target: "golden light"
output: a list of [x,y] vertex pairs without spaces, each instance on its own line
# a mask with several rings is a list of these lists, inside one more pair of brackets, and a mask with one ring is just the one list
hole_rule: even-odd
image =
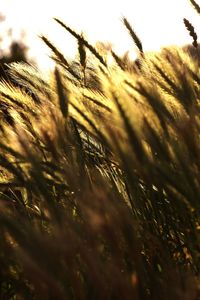
[[46,47],[38,37],[41,34],[45,35],[68,56],[72,57],[76,51],[76,41],[57,24],[53,21],[53,17],[59,18],[65,23],[74,29],[79,32],[83,31],[88,39],[93,44],[98,41],[111,42],[116,52],[121,54],[128,50],[134,52],[134,44],[123,25],[121,21],[122,16],[125,16],[133,27],[143,43],[144,51],[157,50],[162,46],[171,45],[182,45],[191,43],[191,39],[183,24],[183,18],[186,17],[193,23],[198,34],[200,26],[200,18],[190,4],[188,0],[123,0],[119,1],[115,0],[103,0],[99,1],[87,0],[75,0],[71,1],[61,0],[52,1],[44,0],[36,0],[32,1],[20,0],[2,0],[0,6],[0,10],[6,17],[6,24],[13,28],[13,37],[19,40],[22,29],[26,31],[26,42],[30,48],[29,54],[36,59],[42,68],[48,68],[51,64],[48,56],[50,53]]

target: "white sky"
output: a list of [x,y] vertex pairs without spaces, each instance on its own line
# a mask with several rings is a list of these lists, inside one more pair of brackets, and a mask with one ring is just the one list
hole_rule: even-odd
[[[76,41],[51,18],[58,17],[65,23],[79,32],[83,31],[91,43],[95,43],[95,41],[108,41],[112,43],[116,52],[121,54],[127,50],[134,50],[134,45],[121,21],[121,17],[125,15],[143,43],[144,50],[158,50],[161,46],[170,45],[182,45],[191,42],[191,38],[185,28],[182,20],[185,17],[189,19],[195,27],[196,31],[200,39],[200,18],[190,4],[188,0],[97,0],[33,0],[0,0],[0,12],[6,16],[6,22],[0,24],[0,36],[7,25],[13,27],[13,37],[20,38],[22,29],[27,31],[26,41],[30,49],[30,54],[36,57],[42,67],[46,67],[49,63],[48,55],[49,53],[47,49],[39,39],[38,35],[44,34],[66,54],[66,56],[71,56],[76,48]],[[200,0],[196,1],[200,4]]]

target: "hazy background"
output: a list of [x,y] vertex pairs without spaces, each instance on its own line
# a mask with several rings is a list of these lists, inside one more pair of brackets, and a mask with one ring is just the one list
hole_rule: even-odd
[[116,52],[120,55],[127,50],[134,51],[134,45],[122,24],[121,19],[122,16],[126,16],[143,42],[144,50],[158,50],[161,46],[168,45],[183,45],[191,42],[191,38],[186,30],[182,21],[184,17],[188,18],[193,24],[198,35],[200,27],[200,18],[187,0],[125,0],[121,1],[107,0],[96,1],[92,0],[73,0],[69,1],[59,0],[54,1],[46,0],[0,0],[0,13],[4,15],[6,19],[0,23],[0,37],[2,38],[0,50],[5,51],[8,47],[10,40],[6,30],[11,27],[10,33],[13,39],[22,40],[29,46],[29,55],[38,61],[41,67],[46,68],[50,67],[50,61],[48,57],[49,52],[38,37],[39,35],[44,34],[60,48],[64,52],[66,56],[73,56],[76,49],[76,41],[57,24],[52,18],[57,17],[77,31],[83,31],[91,43],[95,43],[96,41],[111,42]]

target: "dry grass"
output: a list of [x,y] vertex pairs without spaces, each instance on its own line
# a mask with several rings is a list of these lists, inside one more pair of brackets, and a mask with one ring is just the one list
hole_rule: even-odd
[[[200,74],[197,60],[187,51],[176,47],[164,49],[159,53],[141,55],[139,61],[126,63],[112,52],[117,63],[107,67],[104,57],[80,35],[56,18],[58,23],[73,35],[78,41],[79,61],[69,63],[54,45],[45,38],[41,38],[51,49],[57,65],[54,73],[46,77],[34,68],[23,64],[10,65],[10,73],[16,84],[1,82],[0,87],[1,108],[0,145],[0,260],[1,266],[0,299],[160,299],[161,294],[163,299],[199,299],[199,245],[200,149],[199,90]],[[125,24],[139,49],[143,53],[141,42],[132,31],[128,21],[124,19]],[[94,59],[86,54],[89,49]]]

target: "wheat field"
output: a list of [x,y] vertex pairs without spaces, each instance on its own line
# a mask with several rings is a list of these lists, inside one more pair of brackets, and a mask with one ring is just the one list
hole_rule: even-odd
[[[77,60],[68,61],[55,45],[44,36],[40,38],[52,51],[52,57],[56,66],[54,71],[46,75],[35,67],[24,63],[14,63],[8,66],[8,80],[0,81],[0,274],[0,299],[120,299],[147,300],[200,299],[200,200],[200,79],[198,38],[191,21],[183,19],[186,29],[191,36],[192,45],[185,47],[165,47],[158,53],[144,53],[141,41],[127,19],[123,18],[124,25],[138,50],[138,59],[132,62],[127,56],[120,57],[112,50],[100,51],[81,35],[58,19],[53,20],[77,40]],[[194,0],[189,0],[199,14],[200,8]],[[109,54],[113,60],[112,64],[107,63]]]

